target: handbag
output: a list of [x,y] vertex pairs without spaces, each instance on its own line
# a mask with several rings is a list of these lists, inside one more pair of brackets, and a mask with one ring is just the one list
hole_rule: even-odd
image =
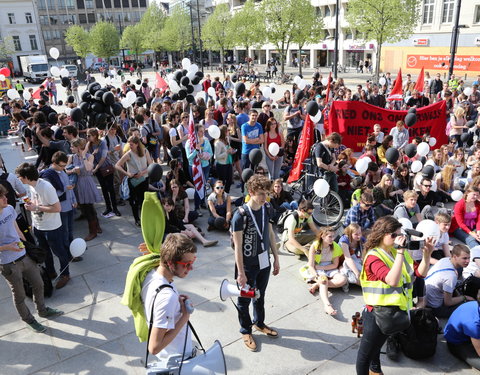
[[120,188],[120,195],[121,199],[126,201],[127,200],[130,198],[130,188],[128,182],[128,177],[125,176],[122,181]]
[[47,255],[47,251],[46,250],[42,248],[37,246],[36,244],[25,241],[24,244],[26,252],[29,258],[30,258],[35,262],[39,264],[44,263],[46,259]]
[[104,177],[108,176],[114,173],[114,169],[113,165],[110,164],[106,165],[104,164],[103,166],[98,169],[101,175]]
[[372,312],[375,318],[375,321],[381,332],[386,335],[391,335],[405,330],[409,328],[410,324],[410,318],[408,312],[404,310],[402,310],[397,306],[374,306],[373,310]]

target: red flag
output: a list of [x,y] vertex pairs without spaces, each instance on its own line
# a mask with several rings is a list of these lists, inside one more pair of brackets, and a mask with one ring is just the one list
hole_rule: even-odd
[[[203,172],[200,159],[197,152],[197,154],[194,158],[192,168],[192,177],[196,192],[197,192],[201,200],[204,198],[204,179]],[[197,135],[195,131],[193,113],[190,107],[189,126],[189,133],[190,151],[192,152],[196,149],[197,143]]]
[[324,123],[324,129],[328,134],[328,118],[330,107],[330,99],[329,97],[331,85],[331,78],[332,72],[330,72],[329,75],[328,79],[326,95],[325,102],[325,106],[322,112],[323,113]]
[[425,92],[424,91],[424,67],[422,66],[421,70],[414,88],[414,90],[416,90],[421,93]]
[[157,71],[156,76],[156,82],[155,87],[156,89],[160,89],[162,93],[167,90],[168,86],[169,87],[165,80],[161,77],[161,76]]
[[314,124],[309,115],[307,115],[296,153],[292,169],[287,182],[289,183],[297,181],[300,177],[301,172],[303,168],[303,161],[309,156],[310,150],[314,142]]
[[[40,87],[40,86],[33,92],[32,97],[34,99],[41,99],[40,92],[42,91]],[[47,78],[41,85],[42,87],[43,85],[46,90],[48,80]]]
[[401,68],[400,69],[397,76],[397,77],[395,81],[395,84],[390,94],[387,99],[388,100],[390,101],[395,100],[403,100],[403,92],[402,85],[403,87]]

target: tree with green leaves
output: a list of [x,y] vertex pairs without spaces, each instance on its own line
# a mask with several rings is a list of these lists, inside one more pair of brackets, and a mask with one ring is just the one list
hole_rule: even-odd
[[143,29],[141,24],[137,24],[135,25],[131,25],[126,27],[123,32],[122,37],[120,42],[121,48],[127,49],[134,53],[136,61],[138,61],[138,55],[145,51],[144,42],[144,38]]
[[266,41],[265,26],[262,13],[260,11],[259,7],[256,6],[254,0],[247,0],[241,10],[235,13],[232,18],[229,26],[232,39],[234,45],[244,47],[248,56],[249,48],[261,45]]
[[192,46],[190,17],[185,9],[181,9],[180,7],[175,7],[171,15],[166,19],[164,27],[160,35],[166,50],[171,51],[180,51],[184,57],[186,51]]
[[299,0],[298,2],[303,4],[304,11],[302,17],[301,23],[295,23],[291,31],[293,43],[298,44],[299,70],[299,74],[302,75],[301,51],[304,46],[308,44],[313,44],[324,38],[323,19],[318,17],[315,9],[308,0]]
[[156,2],[152,2],[149,6],[147,10],[142,17],[139,24],[141,28],[143,35],[143,49],[150,49],[156,52],[157,56],[157,61],[160,57],[157,55],[163,50],[165,50],[165,46],[163,40],[161,36],[162,31],[165,25],[166,17],[162,9]]
[[14,39],[10,36],[5,36],[7,37],[0,38],[0,61],[9,61],[15,51],[13,40]]
[[421,4],[422,0],[350,0],[348,4],[348,10],[346,16],[347,21],[359,32],[363,34],[366,40],[375,40],[377,43],[377,51],[375,73],[377,81],[379,76],[382,46],[385,42],[393,43],[407,38],[413,33],[421,15],[419,8]]
[[90,36],[91,52],[98,57],[108,59],[112,56],[117,55],[119,51],[119,46],[120,38],[116,28],[113,23],[102,21],[96,23],[91,29],[89,34]]
[[224,59],[225,50],[234,46],[234,41],[232,36],[234,31],[230,26],[230,23],[232,19],[228,4],[221,4],[216,6],[214,11],[207,19],[202,29],[202,40],[204,43],[205,48],[220,52],[220,55],[222,70],[225,76]]
[[90,36],[88,32],[82,27],[78,25],[71,25],[66,31],[65,36],[65,40],[68,45],[72,47],[75,53],[80,57],[82,61],[82,65],[83,65],[86,57],[90,51]]
[[290,44],[294,42],[295,35],[295,31],[302,27],[305,27],[303,22],[307,12],[305,9],[312,6],[309,0],[264,0],[261,5],[261,11],[266,29],[266,37],[269,42],[275,45],[280,54],[281,64],[281,73],[284,74],[284,69],[286,54],[289,48]]

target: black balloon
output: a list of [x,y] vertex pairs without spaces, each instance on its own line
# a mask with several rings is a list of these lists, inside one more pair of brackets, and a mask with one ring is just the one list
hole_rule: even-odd
[[98,113],[95,118],[96,123],[98,124],[102,124],[106,122],[107,120],[107,114],[105,113]]
[[191,82],[193,85],[197,85],[201,80],[202,79],[196,76],[191,80]]
[[277,156],[280,157],[284,156],[285,152],[284,148],[280,147]]
[[92,97],[89,91],[84,91],[81,95],[81,97],[80,97],[83,102],[89,102],[92,98]]
[[188,94],[192,94],[194,91],[194,87],[192,85],[188,85],[186,88],[186,90]]
[[405,148],[405,153],[408,157],[412,158],[413,157],[417,154],[417,146],[414,144],[407,144]]
[[467,120],[466,126],[470,128],[474,127],[475,125],[475,121],[471,120],[469,120],[468,122]]
[[219,230],[223,230],[227,229],[227,223],[225,218],[220,216],[220,217],[215,218],[214,225],[215,228]]
[[233,76],[232,74],[231,81],[234,83],[236,83],[238,79],[238,77],[235,73]]
[[156,163],[153,163],[149,165],[147,170],[148,174],[149,182],[152,183],[156,183],[156,182],[160,181],[163,175],[163,171],[162,166]]
[[191,104],[195,102],[195,97],[192,95],[187,95],[185,99],[186,99],[187,102]]
[[111,112],[113,116],[119,116],[121,114],[123,107],[120,103],[114,103],[111,107],[110,112]]
[[63,101],[61,100],[59,100],[58,103],[59,106],[62,106],[63,105]]
[[189,78],[185,76],[185,78],[184,76],[181,80],[181,85],[185,87],[186,87],[190,84],[190,80]]
[[404,121],[407,127],[409,127],[413,126],[417,122],[417,118],[416,113],[408,113],[406,116]]
[[408,113],[412,113],[416,114],[417,110],[416,111],[416,107],[413,107],[409,109],[408,112]]
[[178,101],[179,99],[179,98],[178,94],[173,94],[172,97],[173,102],[174,101]]
[[182,77],[183,76],[182,71],[179,70],[175,72],[173,78],[174,76],[174,80],[178,82],[179,84]]
[[140,107],[142,107],[145,103],[145,102],[144,98],[140,96],[139,98],[138,96],[135,102],[136,105]]
[[180,90],[178,93],[179,99],[181,100],[185,99],[187,95],[187,91],[185,90]]
[[468,141],[469,137],[469,133],[463,133],[462,135],[461,133],[460,140],[465,143]]
[[200,80],[204,78],[204,76],[203,72],[199,71],[198,70],[195,74],[195,76],[200,78]]
[[422,176],[427,178],[432,179],[435,173],[434,167],[430,165],[426,165],[422,170]]
[[62,86],[64,87],[68,87],[70,84],[70,79],[67,77],[62,77],[61,82]]
[[78,122],[82,120],[83,118],[83,114],[82,110],[78,107],[76,107],[71,110],[70,115],[71,119],[75,122]]
[[254,149],[250,151],[249,155],[249,159],[254,168],[262,161],[262,153],[260,149]]
[[117,75],[121,76],[122,72],[123,71],[119,69],[117,72]]
[[305,96],[305,92],[302,90],[297,90],[296,95],[295,93],[295,97],[297,101],[301,101],[304,97]]
[[87,102],[81,102],[79,105],[79,107],[82,111],[83,113],[88,114],[90,111],[90,104]]
[[218,83],[219,82],[216,81],[212,82],[211,87],[213,87],[215,90],[217,87]]
[[181,149],[177,146],[173,146],[170,151],[171,157],[174,159],[179,158],[181,155]]
[[91,95],[94,95],[96,92],[97,91],[101,89],[101,85],[97,82],[93,82],[88,85],[88,90]]
[[245,86],[246,85],[242,82],[238,82],[235,86],[235,92],[237,97],[243,95],[246,89]]
[[306,106],[306,111],[309,115],[314,117],[318,113],[319,109],[318,103],[314,100],[312,100],[308,102]]
[[93,112],[100,113],[104,113],[105,111],[105,105],[101,102],[96,101],[91,105],[91,109]]
[[57,114],[54,112],[52,112],[48,114],[48,118],[47,119],[49,124],[54,125],[57,123],[58,117],[57,119]]
[[473,145],[474,135],[474,133],[470,132],[469,135],[469,137],[466,143],[467,143],[467,146],[470,147]]
[[143,82],[139,79],[137,79],[136,82],[137,85],[141,85],[142,83]]
[[276,92],[276,88],[275,87],[271,87],[271,92],[274,93]]
[[75,101],[75,99],[73,95],[71,95],[67,97],[67,102],[70,103],[74,103]]
[[103,103],[107,106],[112,106],[115,102],[115,98],[114,94],[110,91],[103,93],[102,99]]
[[247,168],[243,170],[242,175],[242,180],[245,184],[249,179],[249,178],[253,176],[254,172],[251,168]]
[[422,156],[419,160],[421,161],[422,165],[424,165],[426,163],[427,159],[425,156]]
[[100,122],[102,123],[97,123],[95,127],[99,129],[100,130],[105,130],[107,126],[107,122]]
[[94,95],[94,99],[98,101],[103,102],[103,96],[105,92],[103,89],[101,89],[97,91],[96,92]]
[[390,164],[392,164],[396,163],[400,156],[399,150],[393,147],[389,147],[391,148],[388,148],[385,154],[385,157]]
[[147,88],[148,87],[148,83],[147,82],[143,82],[142,85],[143,88]]
[[184,69],[181,71],[182,75],[182,76],[186,76],[188,74],[188,70]]

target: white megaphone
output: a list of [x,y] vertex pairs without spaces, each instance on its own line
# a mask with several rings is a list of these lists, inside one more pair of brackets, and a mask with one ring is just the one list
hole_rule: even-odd
[[204,353],[198,354],[193,358],[183,361],[180,369],[181,355],[177,355],[171,356],[162,361],[153,363],[148,365],[146,372],[147,375],[180,375],[184,374],[201,375],[226,375],[227,371],[225,359],[222,347],[219,341],[217,339],[212,346]]
[[251,288],[247,283],[244,288],[240,289],[235,285],[229,283],[227,279],[224,279],[221,284],[220,289],[220,297],[222,301],[226,301],[227,298],[231,297],[260,298],[260,293],[257,288]]

